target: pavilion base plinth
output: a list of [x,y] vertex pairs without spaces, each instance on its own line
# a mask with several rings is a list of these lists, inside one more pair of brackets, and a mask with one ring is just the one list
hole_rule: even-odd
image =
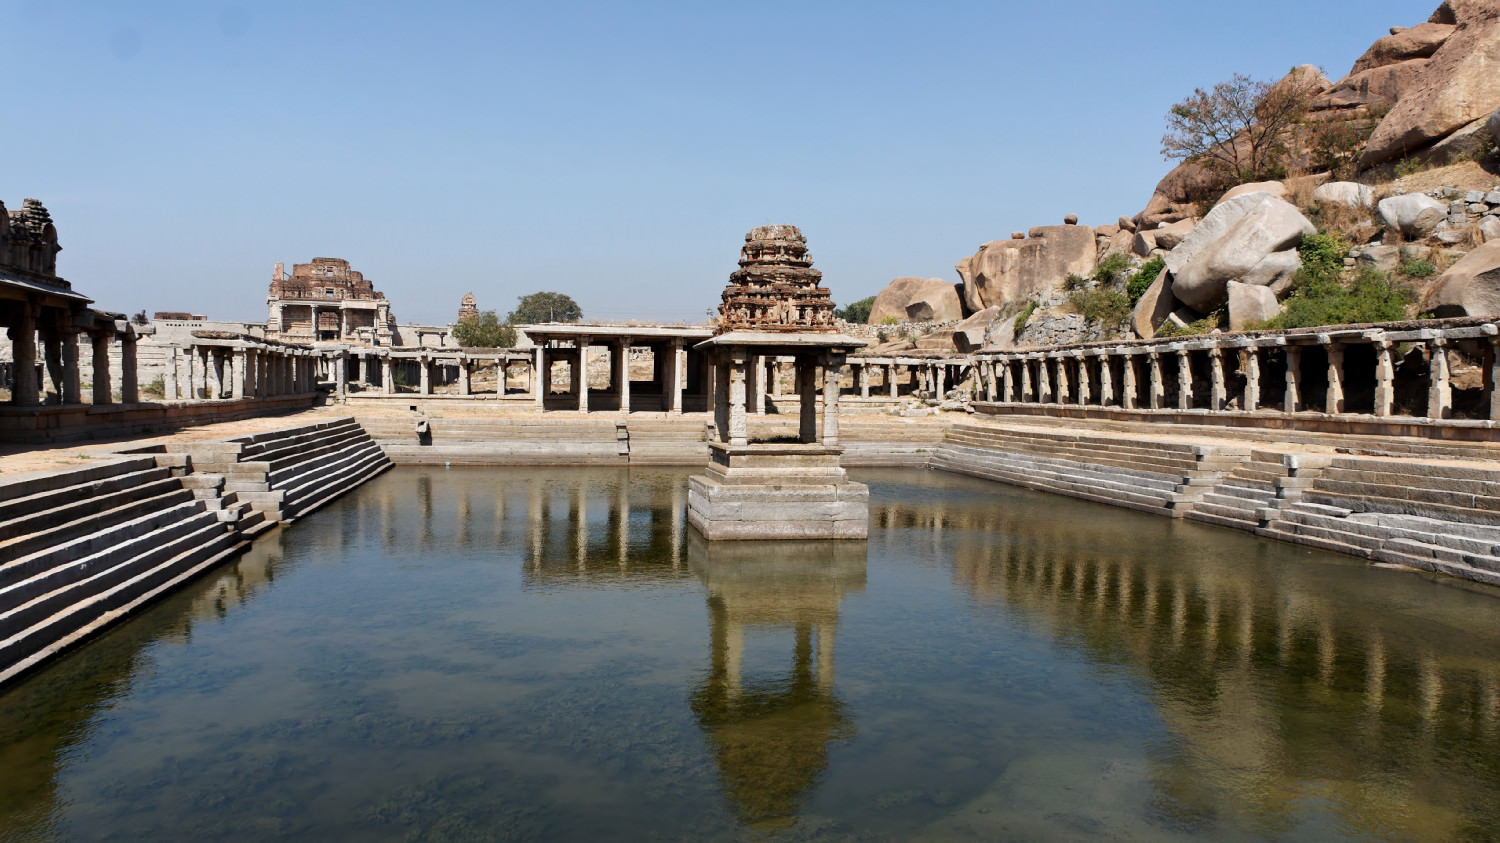
[[868,534],[868,486],[848,480],[838,461],[843,448],[804,444],[754,444],[738,446],[711,443],[712,461],[705,474],[689,478],[688,521],[708,540],[866,539]]

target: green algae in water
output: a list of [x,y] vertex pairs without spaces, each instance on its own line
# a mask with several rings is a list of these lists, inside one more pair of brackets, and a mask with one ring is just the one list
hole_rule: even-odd
[[867,543],[776,545],[701,542],[685,525],[686,470],[401,469],[385,474],[0,696],[0,840],[275,839],[446,840],[630,839],[1397,840],[1489,840],[1500,823],[1500,618],[1496,595],[1223,531],[931,472],[870,470],[872,533]]

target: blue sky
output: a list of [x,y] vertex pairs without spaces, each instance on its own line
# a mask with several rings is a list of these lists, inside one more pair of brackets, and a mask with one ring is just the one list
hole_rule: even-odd
[[1170,166],[1158,153],[1164,113],[1186,94],[1240,72],[1273,79],[1299,63],[1317,64],[1335,80],[1390,26],[1423,22],[1437,2],[1263,0],[1254,4],[1077,2],[1030,3],[936,2],[677,3],[93,2],[0,0],[8,75],[0,200],[13,209],[32,196],[50,207],[64,248],[58,270],[105,310],[187,310],[221,319],[262,320],[272,265],[345,257],[388,296],[401,322],[451,322],[464,291],[503,316],[522,294],[549,289],[570,294],[591,319],[702,319],[716,304],[748,229],[768,222],[799,225],[837,303],[873,295],[895,276],[958,278],[952,265],[984,242],[1076,212],[1089,225],[1139,211]]

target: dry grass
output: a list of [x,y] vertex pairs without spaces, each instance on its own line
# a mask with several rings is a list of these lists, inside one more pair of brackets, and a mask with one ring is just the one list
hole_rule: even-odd
[[1469,161],[1423,170],[1408,176],[1372,184],[1377,197],[1395,195],[1399,189],[1409,193],[1424,192],[1445,187],[1452,187],[1464,190],[1490,190],[1500,184],[1500,174],[1494,167],[1495,156],[1486,161],[1489,168],[1477,162]]

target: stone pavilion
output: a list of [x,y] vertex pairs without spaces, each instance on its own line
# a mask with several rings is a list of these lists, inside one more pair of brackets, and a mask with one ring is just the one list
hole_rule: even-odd
[[[861,340],[838,333],[832,315],[834,304],[808,254],[805,236],[793,225],[758,226],[746,235],[738,267],[722,295],[717,335],[696,346],[711,355],[715,377],[710,461],[706,473],[689,479],[689,521],[706,539],[865,539],[868,531],[868,488],[848,480],[840,464],[839,425],[840,370],[849,352],[866,344]],[[755,377],[758,361],[769,356],[794,360],[800,422],[797,437],[756,436],[747,411],[747,380]]]

